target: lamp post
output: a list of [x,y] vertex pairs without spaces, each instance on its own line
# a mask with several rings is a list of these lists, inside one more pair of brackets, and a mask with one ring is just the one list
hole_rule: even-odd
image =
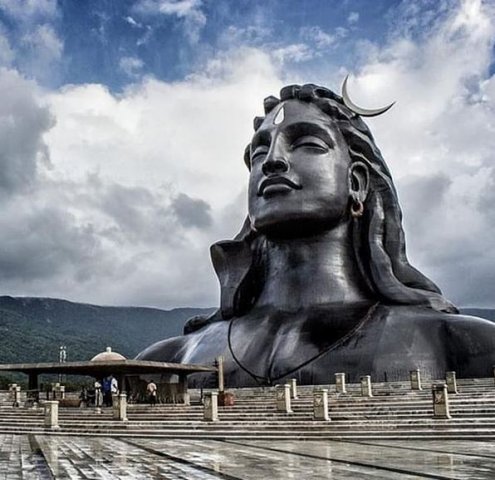
[[[61,345],[59,349],[59,362],[61,363],[65,363],[67,360],[67,348],[65,345]],[[59,377],[59,383],[63,382],[62,381],[62,375],[60,372]]]

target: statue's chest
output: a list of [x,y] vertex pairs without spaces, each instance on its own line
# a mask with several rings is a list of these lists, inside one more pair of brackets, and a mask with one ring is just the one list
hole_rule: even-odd
[[297,314],[288,314],[276,313],[254,318],[233,320],[228,333],[228,347],[227,357],[231,357],[230,367],[232,373],[242,371],[272,383],[293,373],[317,360],[330,349],[338,347],[338,343],[350,330],[341,326],[339,322],[334,322],[332,327],[332,317],[323,318],[305,313]]

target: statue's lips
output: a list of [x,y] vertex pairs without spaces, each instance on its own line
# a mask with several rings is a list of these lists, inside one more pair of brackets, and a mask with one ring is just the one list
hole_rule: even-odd
[[273,194],[287,192],[291,190],[298,190],[302,188],[300,185],[288,178],[281,176],[273,176],[267,178],[260,183],[257,194],[259,196],[269,196]]

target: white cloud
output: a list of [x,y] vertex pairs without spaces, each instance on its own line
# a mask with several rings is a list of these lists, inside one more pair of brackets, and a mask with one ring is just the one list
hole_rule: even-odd
[[331,35],[323,30],[317,26],[310,27],[302,27],[300,33],[303,38],[308,40],[314,42],[315,46],[320,49],[332,46],[337,40],[337,35]]
[[306,61],[311,59],[314,57],[314,53],[310,47],[305,44],[299,43],[289,45],[272,50],[272,55],[275,59],[281,63],[292,62],[297,63]]
[[[209,243],[235,235],[246,213],[247,172],[242,161],[243,151],[252,134],[252,118],[263,113],[262,98],[277,93],[282,85],[279,63],[302,62],[313,55],[306,44],[281,45],[269,51],[266,47],[232,50],[213,57],[185,80],[169,83],[148,77],[116,96],[102,85],[69,85],[55,92],[42,92],[10,70],[0,73],[0,89],[6,92],[0,110],[0,153],[3,167],[0,180],[4,193],[0,231],[0,276],[2,291],[12,294],[55,296],[107,304],[144,304],[171,307],[182,305],[215,305],[217,286],[208,255]],[[495,32],[491,8],[476,1],[465,1],[430,19],[432,27],[416,36],[411,23],[404,34],[396,33],[385,47],[369,43],[349,84],[354,101],[370,108],[398,100],[391,112],[368,122],[395,177],[403,205],[410,257],[415,265],[433,277],[455,302],[493,305],[491,287],[495,282],[495,216],[492,212],[495,184],[493,153],[495,149],[495,77],[488,75]],[[328,79],[336,77],[334,69],[318,73]],[[312,82],[314,71],[304,71],[303,80]]]
[[44,24],[38,26],[32,31],[24,35],[21,40],[26,47],[33,51],[33,56],[41,63],[46,66],[52,62],[60,59],[63,51],[63,43],[50,25]]
[[137,76],[144,66],[144,62],[140,59],[136,57],[122,57],[119,62],[119,68],[130,77],[134,77]]
[[15,56],[13,49],[11,47],[10,42],[7,36],[0,27],[0,66],[10,66],[14,60]]
[[207,19],[201,8],[203,3],[202,0],[140,0],[134,5],[134,10],[139,13],[149,15],[163,15],[174,16],[184,21],[184,28],[185,34],[192,43],[198,42],[201,30],[206,25]]
[[57,0],[0,0],[0,9],[13,18],[23,21],[29,21],[36,20],[40,18],[46,18],[55,17],[57,14]]
[[391,43],[382,48],[374,46],[370,60],[361,66],[350,86],[355,102],[371,108],[394,100],[398,102],[389,113],[369,122],[387,161],[396,177],[403,204],[410,256],[421,269],[431,273],[449,296],[459,303],[495,304],[488,286],[495,280],[495,251],[491,240],[495,234],[495,219],[489,218],[490,193],[495,185],[493,154],[495,147],[494,97],[490,92],[495,79],[488,75],[495,35],[493,8],[477,0],[463,2],[446,12],[431,25],[427,32],[421,30],[418,41],[411,33],[414,27],[408,23],[406,36],[396,35]]
[[42,82],[48,81],[56,76],[56,65],[62,58],[64,43],[56,32],[55,25],[59,17],[56,0],[22,0],[16,1],[0,0],[0,10],[6,17],[10,17],[11,23],[16,28],[5,28],[0,24],[0,65],[7,66],[14,66],[28,76]]
[[353,11],[348,15],[347,22],[351,25],[356,24],[359,20],[360,16],[358,12]]
[[3,100],[0,104],[0,163],[2,167],[0,171],[0,192],[5,199],[5,194],[16,194],[22,191],[29,191],[37,181],[39,164],[49,165],[48,151],[43,139],[43,135],[53,124],[53,119],[46,107],[41,106],[37,98],[34,84],[26,81],[14,71],[0,68],[0,96]]
[[136,21],[133,17],[129,16],[126,16],[125,19],[126,22],[133,26],[137,27],[141,27],[142,25]]
[[207,65],[204,72],[181,82],[169,84],[150,78],[117,96],[100,85],[69,86],[47,95],[32,89],[32,96],[41,95],[58,122],[50,129],[50,122],[38,128],[36,138],[45,140],[50,152],[50,163],[42,162],[35,150],[19,162],[30,169],[17,183],[36,178],[25,194],[20,188],[5,202],[0,227],[3,231],[0,264],[2,291],[13,294],[55,296],[106,304],[143,304],[169,307],[181,305],[212,305],[216,304],[217,284],[209,259],[208,246],[215,241],[233,236],[240,227],[246,214],[245,195],[247,172],[242,159],[244,148],[252,133],[252,116],[262,112],[262,100],[267,93],[279,91],[280,82],[267,54],[254,50],[245,50],[233,56],[226,55]]

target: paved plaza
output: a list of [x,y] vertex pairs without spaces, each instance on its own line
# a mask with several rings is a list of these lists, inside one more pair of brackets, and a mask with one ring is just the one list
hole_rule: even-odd
[[268,441],[240,440],[216,441],[138,438],[132,439],[86,436],[30,435],[1,434],[0,439],[0,480],[29,479],[188,479],[241,479],[245,480],[274,479],[356,479],[365,478],[388,479],[491,479],[495,478],[495,450],[492,442],[462,441],[394,441],[378,440],[362,441]]

